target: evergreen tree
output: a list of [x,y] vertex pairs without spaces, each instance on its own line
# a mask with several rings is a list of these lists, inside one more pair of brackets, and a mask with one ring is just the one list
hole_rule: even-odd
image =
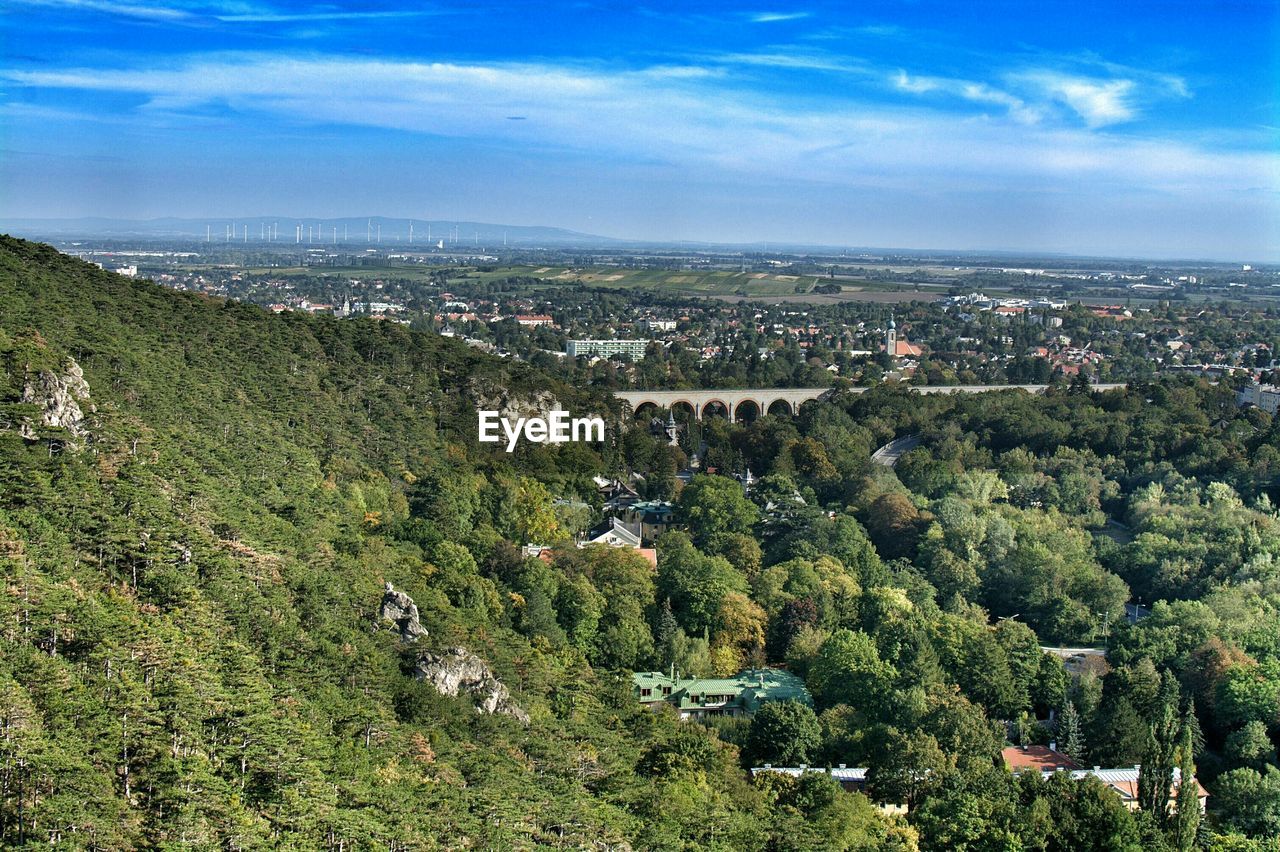
[[1061,752],[1079,764],[1084,764],[1086,748],[1080,716],[1073,702],[1068,700],[1064,706],[1058,718],[1058,741]]
[[675,664],[679,646],[678,634],[680,629],[671,608],[670,598],[666,598],[659,614],[654,636],[655,653],[660,670],[670,672]]
[[1177,748],[1179,773],[1175,812],[1172,820],[1171,841],[1177,852],[1190,852],[1195,846],[1197,833],[1201,818],[1194,763],[1196,721],[1193,702],[1189,700],[1184,710],[1181,722]]
[[1163,675],[1153,718],[1148,728],[1138,786],[1139,807],[1150,815],[1157,827],[1164,829],[1169,821],[1169,799],[1173,784],[1173,770],[1176,764],[1181,724],[1177,709],[1178,687],[1172,673],[1166,670]]

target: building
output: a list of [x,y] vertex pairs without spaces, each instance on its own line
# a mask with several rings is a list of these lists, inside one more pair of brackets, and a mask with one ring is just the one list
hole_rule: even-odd
[[[775,767],[767,763],[760,767],[752,767],[749,772],[753,778],[761,774],[770,773],[798,778],[803,774],[819,773],[828,775],[839,784],[846,792],[867,794],[867,769],[863,767],[849,767],[845,764],[827,768],[809,766],[802,764],[797,767]],[[907,814],[907,807],[901,804],[877,804],[878,809],[883,813],[892,815]]]
[[1237,404],[1241,406],[1252,405],[1274,416],[1280,408],[1280,386],[1272,385],[1252,385],[1237,392]]
[[571,357],[586,356],[597,356],[607,358],[617,355],[628,355],[633,362],[643,359],[648,341],[642,340],[568,340],[565,345],[565,353]]
[[640,330],[649,333],[674,331],[678,324],[677,320],[644,319],[639,321],[637,325]]
[[885,336],[884,351],[892,358],[919,358],[922,354],[921,348],[905,340],[899,338],[896,323],[891,317]]
[[634,529],[638,528],[643,541],[650,542],[662,535],[674,521],[674,504],[666,501],[650,501],[633,502],[621,509],[621,519]]
[[662,702],[672,705],[683,719],[720,715],[738,716],[754,713],[762,704],[774,701],[794,700],[812,706],[812,699],[802,679],[793,674],[779,669],[764,668],[746,670],[731,678],[679,678],[660,672],[638,672],[633,675],[633,688],[638,701],[647,706],[656,706]]
[[642,556],[656,569],[657,565],[656,549],[642,547],[640,528],[636,525],[629,525],[616,518],[607,518],[602,524],[589,532],[584,540],[578,543],[579,548],[595,545],[630,548]]
[[525,327],[554,326],[554,319],[548,315],[517,315],[515,318],[518,324]]
[[[1140,766],[1106,769],[1096,766],[1090,769],[1082,768],[1067,756],[1056,751],[1052,746],[1006,747],[1002,753],[1006,765],[1014,775],[1029,771],[1039,771],[1045,779],[1059,772],[1068,772],[1073,781],[1089,776],[1096,777],[1102,784],[1119,796],[1126,809],[1135,812],[1138,808],[1138,778],[1141,770]],[[766,764],[749,770],[753,777],[762,773],[774,773],[798,777],[803,774],[815,772],[828,774],[847,791],[867,793],[867,769],[860,767],[850,768],[841,763],[838,768],[800,767],[776,767]],[[1175,806],[1178,787],[1180,783],[1180,771],[1175,767],[1173,785],[1170,791],[1170,807]],[[1194,778],[1201,813],[1205,812],[1208,794]],[[907,809],[899,803],[880,806],[890,812],[903,813]]]
[[[1039,771],[1045,779],[1058,772],[1069,772],[1073,781],[1092,775],[1119,796],[1127,810],[1136,811],[1139,807],[1138,788],[1141,765],[1117,768],[1103,768],[1099,766],[1083,768],[1068,756],[1060,753],[1052,743],[1048,746],[1010,746],[1002,750],[1002,756],[1006,765],[1014,775],[1029,771]],[[1173,771],[1173,783],[1169,791],[1169,802],[1171,807],[1175,806],[1178,790],[1181,784],[1181,774],[1176,766]],[[1205,812],[1208,794],[1194,777],[1190,782],[1194,784],[1201,814]]]

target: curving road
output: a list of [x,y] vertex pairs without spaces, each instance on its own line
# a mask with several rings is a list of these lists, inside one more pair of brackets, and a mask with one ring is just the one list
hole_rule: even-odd
[[919,435],[909,435],[889,442],[875,451],[871,457],[872,462],[891,468],[895,466],[901,456],[918,446],[922,440]]

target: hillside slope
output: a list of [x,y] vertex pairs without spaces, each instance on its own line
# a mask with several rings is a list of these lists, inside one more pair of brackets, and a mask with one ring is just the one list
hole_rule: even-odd
[[[731,751],[713,738],[637,708],[624,678],[592,669],[582,652],[531,627],[563,578],[530,579],[508,542],[561,534],[552,494],[572,495],[608,462],[581,445],[528,448],[513,456],[481,450],[468,436],[479,401],[518,401],[541,391],[584,410],[605,404],[517,365],[393,325],[286,315],[175,292],[111,275],[37,244],[2,237],[0,244],[0,640],[0,843],[7,846],[119,849],[140,847],[362,849],[585,847],[604,848],[758,847],[816,830],[821,814],[780,815],[742,778]],[[465,648],[490,667],[522,713],[479,713],[469,697],[449,698],[414,676],[422,648]],[[596,617],[621,637],[653,588],[647,570],[620,557],[597,586],[616,591]],[[426,636],[411,644],[378,615],[387,582],[414,599]],[[882,838],[887,829],[860,797],[845,797],[843,822]]]

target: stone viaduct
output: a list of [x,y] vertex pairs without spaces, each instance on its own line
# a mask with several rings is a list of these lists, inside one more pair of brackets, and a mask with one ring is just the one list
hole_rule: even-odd
[[[658,409],[683,409],[696,419],[712,416],[727,417],[730,421],[749,420],[765,414],[796,414],[804,403],[823,398],[834,393],[833,388],[776,388],[772,389],[742,389],[625,391],[615,392],[614,396],[626,402],[633,414],[647,404]],[[1017,389],[1033,393],[1042,393],[1049,385],[957,385],[953,386],[903,386],[912,391],[923,394],[976,393]],[[1094,384],[1090,389],[1100,391],[1123,387],[1123,384]],[[851,393],[864,393],[870,388],[856,387],[847,389]]]

